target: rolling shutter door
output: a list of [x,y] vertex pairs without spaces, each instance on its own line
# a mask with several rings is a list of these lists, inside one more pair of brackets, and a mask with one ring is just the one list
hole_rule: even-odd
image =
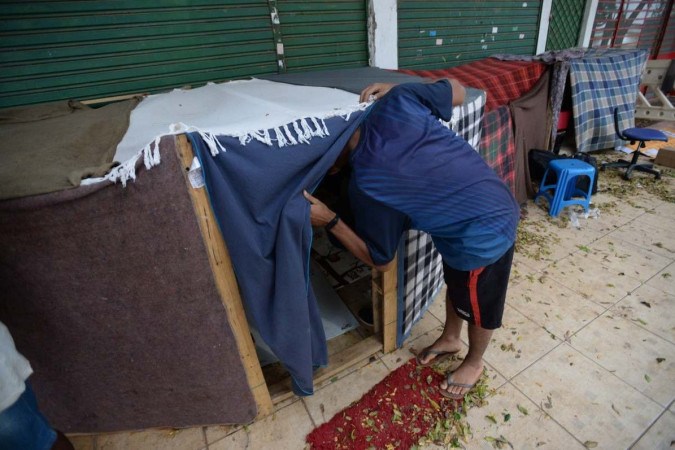
[[338,67],[363,67],[368,65],[368,44],[366,0],[342,0],[332,1],[324,0],[314,1],[277,1],[287,70],[291,72],[327,69]]
[[534,55],[536,48],[541,1],[467,1],[451,0],[442,2],[401,0],[398,8],[399,68],[428,69],[450,67],[481,59],[499,53]]
[[53,1],[3,2],[0,24],[0,107],[76,98],[81,100],[133,93],[150,93],[188,85],[198,86],[210,81],[219,81],[277,71],[276,56],[270,23],[269,4],[264,0],[240,0],[232,3],[212,0],[126,0],[110,1]]

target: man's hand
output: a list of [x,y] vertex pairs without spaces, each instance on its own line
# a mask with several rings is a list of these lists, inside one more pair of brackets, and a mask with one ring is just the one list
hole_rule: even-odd
[[366,102],[379,99],[386,95],[388,91],[397,84],[391,83],[375,83],[368,86],[361,92],[360,97],[360,102]]
[[312,226],[319,226],[323,227],[327,224],[335,217],[336,213],[330,210],[326,205],[316,198],[314,197],[305,190],[303,193],[305,197],[311,205],[310,214],[310,218]]
[[[339,220],[336,224],[330,231],[354,256],[366,264],[374,268],[383,272],[389,270],[393,265],[393,261],[383,265],[376,265],[373,261],[370,252],[365,243],[344,221]],[[310,218],[312,226],[325,226],[337,215],[319,200],[311,195],[306,190],[302,192],[311,205]]]

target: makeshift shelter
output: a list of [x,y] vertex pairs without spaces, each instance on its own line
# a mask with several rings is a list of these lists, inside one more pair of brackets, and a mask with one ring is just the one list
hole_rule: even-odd
[[[283,267],[291,256],[303,264],[309,230],[308,207],[300,191],[317,183],[331,156],[360,117],[358,101],[341,103],[335,99],[358,97],[339,90],[328,100],[325,87],[319,95],[300,95],[275,83],[260,81],[231,83],[233,97],[218,114],[217,123],[201,122],[197,115],[220,105],[214,92],[223,86],[207,85],[200,109],[183,100],[198,90],[162,94],[177,106],[170,112],[171,128],[155,112],[167,109],[153,95],[132,112],[131,126],[117,149],[118,155],[132,155],[101,178],[88,180],[72,189],[0,201],[0,288],[5,293],[0,316],[36,369],[33,384],[40,398],[48,399],[43,408],[57,427],[68,432],[97,432],[165,426],[179,427],[221,423],[245,423],[271,411],[271,395],[285,395],[265,383],[239,295],[270,294],[270,290],[250,293],[272,273],[275,291],[283,282],[300,291],[302,313],[317,330],[308,280],[301,264],[297,273],[249,272],[239,264],[241,234],[231,237],[227,224],[220,223],[231,251],[227,252],[216,223],[255,204],[249,197],[220,203],[217,196],[210,199],[215,215],[203,189],[194,188],[192,148],[183,133],[190,132],[209,184],[209,164],[221,158],[273,156],[276,169],[284,152],[305,151],[297,165],[309,168],[308,176],[286,175],[295,183],[280,203],[286,217],[252,215],[254,222],[284,224],[276,230],[299,244],[297,248],[267,246],[265,227],[245,231],[256,238],[264,265],[276,257],[275,268]],[[442,283],[439,273],[440,258],[429,245],[421,245],[417,231],[403,245],[406,256],[396,269],[373,279],[380,336],[368,338],[330,359],[347,366],[380,350],[391,351],[405,338]],[[312,367],[326,362],[320,334],[311,334],[301,363],[281,359],[293,376],[296,389],[311,393]],[[485,97],[481,91],[470,90],[467,103],[456,111],[452,126],[477,146]],[[281,357],[284,347],[298,342],[282,332],[276,334],[255,319]],[[278,109],[264,88],[271,85],[283,104],[319,105],[319,109]],[[248,98],[261,99],[258,106],[273,112],[272,117],[242,107]],[[267,171],[259,190],[275,191],[275,171]],[[370,79],[359,76],[362,86],[383,80],[384,72],[373,68]],[[293,329],[300,319],[289,310],[286,322],[278,328]],[[151,119],[135,126],[134,113]],[[314,371],[314,378],[331,373],[330,368]],[[238,183],[250,182],[255,192],[256,180],[234,179]],[[135,134],[141,128],[147,137]]]

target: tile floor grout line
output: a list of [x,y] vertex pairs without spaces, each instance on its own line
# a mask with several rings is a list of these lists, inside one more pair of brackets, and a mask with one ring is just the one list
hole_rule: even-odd
[[205,449],[208,450],[209,450],[209,444],[206,433],[206,426],[203,426],[202,429],[202,434],[203,440],[205,444]]
[[633,442],[628,448],[628,450],[632,449],[649,431],[667,412],[669,412],[668,408],[666,408],[653,420]]
[[[629,291],[624,295],[610,305],[606,306],[598,303],[592,300],[588,300],[594,304],[599,306],[604,309],[602,312],[581,327],[570,336],[570,344],[571,342],[571,338],[594,322],[606,313],[612,308],[629,296],[636,290],[643,285],[641,281],[641,285],[631,291]],[[578,292],[573,289],[571,290],[577,293],[583,296],[583,293]],[[552,280],[557,283],[557,280]],[[560,284],[565,287],[562,283],[558,283]],[[562,341],[565,342],[564,338]]]
[[[645,282],[641,282],[640,286],[632,290],[611,305],[605,308],[605,310],[585,324],[570,337],[574,336],[589,326],[594,322],[607,313],[611,313],[610,309],[613,308],[628,297],[634,292],[647,283]],[[570,347],[592,361],[604,370],[609,372],[616,376],[617,378],[657,404],[657,405],[662,406],[658,402],[640,391],[629,382],[619,377],[613,372],[591,359],[584,354],[578,349],[572,345],[571,339],[567,341],[563,340],[563,343],[568,342]],[[655,337],[668,343],[675,344],[675,342],[673,342],[668,339],[664,338],[650,330],[641,326],[641,325],[634,323],[634,321],[626,318],[621,318],[628,322],[637,326]]]
[[[648,328],[644,327],[642,324],[638,323],[634,320],[619,316],[620,318],[625,320],[632,324],[637,326],[648,333],[652,335],[657,339],[662,340],[671,344],[675,345],[675,342],[669,339],[659,335],[654,332]],[[608,313],[610,309],[617,305],[621,301],[632,295],[629,294],[624,297],[618,302],[613,305],[604,312],[602,314]]]
[[[310,421],[312,425],[312,430],[316,428],[317,426],[316,422],[315,422],[313,417],[309,410],[304,398],[301,398],[300,401],[301,401],[306,412],[310,419]],[[333,418],[329,419],[328,418],[327,422],[331,420]]]
[[[609,306],[597,317],[582,327],[579,331],[580,331],[601,316],[609,312],[609,310],[613,308],[644,286],[654,289],[660,292],[664,292],[666,294],[671,294],[668,292],[660,289],[649,285],[647,285],[648,281],[656,277],[659,273],[672,265],[674,261],[669,263],[651,277],[643,281],[636,279],[635,280],[640,282],[639,286],[627,292],[627,294],[623,296],[618,300]],[[635,323],[635,321],[627,318],[623,318],[631,323],[633,323],[656,337],[666,341],[670,343],[675,344],[674,342],[655,333],[648,328],[642,326],[638,323]]]
[[[558,340],[558,343],[549,350],[546,352],[541,356],[526,366],[511,377],[510,378],[506,377],[504,378],[509,382],[510,382],[516,377],[523,373],[523,372],[531,367],[557,348],[562,344],[565,342],[556,337],[554,337],[557,342]],[[528,320],[530,320],[529,317]]]
[[[619,241],[630,246],[637,247],[651,254],[664,258],[671,260],[671,264],[675,259],[675,258],[657,253],[650,249],[649,247],[632,242],[620,237],[607,235],[602,238],[606,237],[618,240]],[[611,234],[617,231],[622,231],[619,229],[615,229]]]
[[[646,284],[657,276],[662,271],[666,269],[675,263],[675,258],[672,258],[670,262],[663,267],[660,271],[655,273],[654,275],[646,280],[645,280],[643,284]],[[667,294],[670,294],[670,292],[654,287],[654,289],[664,292]]]
[[571,342],[566,344],[567,346],[602,370],[609,373],[624,384],[630,387],[634,390],[641,396],[650,401],[660,408],[663,408],[663,406],[655,400],[649,396],[642,392],[637,388],[627,381],[623,379],[616,374],[616,370],[610,370],[601,365],[596,361],[591,358],[585,354],[580,350],[572,346]]
[[[628,449],[632,448],[656,422],[662,416],[664,412],[669,410],[669,408],[665,408],[650,397],[644,394],[638,390],[629,383],[617,376],[616,374],[601,366],[596,362],[589,358],[579,350],[571,346],[571,344],[567,344],[567,346],[584,358],[590,361],[604,371],[609,373],[623,383],[629,386],[642,396],[655,404],[663,410],[646,428]],[[516,377],[557,348],[566,343],[563,341],[537,360],[524,369],[519,372],[506,382],[511,385],[519,392],[527,398],[556,423],[563,428],[566,432],[570,434],[583,446],[585,445],[579,441],[574,434],[569,431],[566,427],[561,424],[553,417],[544,410],[532,399],[524,392],[519,389],[512,381]],[[675,402],[675,398],[671,403]]]
[[538,404],[524,392],[521,390],[514,384],[509,380],[507,380],[507,383],[520,393],[526,398],[534,404],[535,404],[539,411],[543,413],[551,420],[559,426],[576,441],[583,447],[585,447],[584,443],[581,442],[576,436],[576,435],[569,430],[562,424],[558,421]]
[[[247,424],[232,425],[233,429],[229,431],[223,436],[211,442],[206,437],[207,446],[210,446],[211,444],[215,444],[240,431],[245,430],[247,435],[249,435],[248,426],[257,423],[257,419],[254,419],[253,421]],[[274,410],[268,417],[276,413]],[[247,438],[250,439],[250,437]]]

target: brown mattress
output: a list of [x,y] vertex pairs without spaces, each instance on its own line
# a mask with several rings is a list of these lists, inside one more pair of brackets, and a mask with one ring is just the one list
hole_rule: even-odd
[[42,409],[54,426],[66,432],[93,432],[249,422],[256,416],[256,408],[209,264],[207,254],[175,150],[175,138],[166,136],[160,143],[162,163],[151,170],[137,169],[138,178],[124,187],[106,182],[47,194],[0,202],[0,320],[8,326],[19,350],[30,360],[35,372],[30,378]]

